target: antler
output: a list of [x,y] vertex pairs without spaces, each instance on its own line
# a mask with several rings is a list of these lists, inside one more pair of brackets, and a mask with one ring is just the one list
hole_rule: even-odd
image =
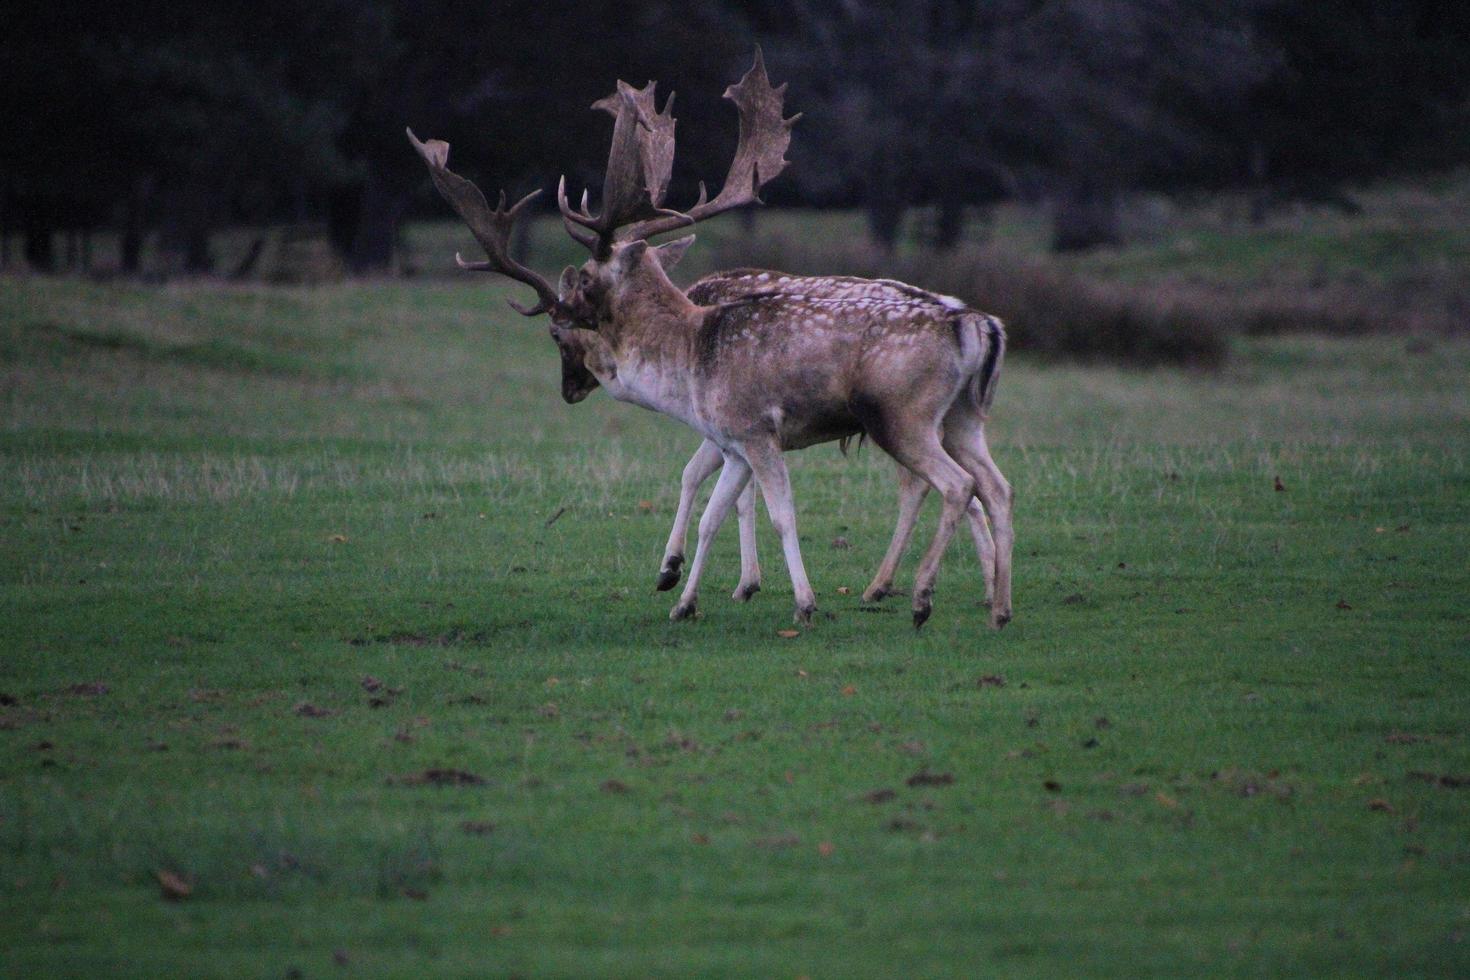
[[[643,219],[679,214],[661,207],[672,169],[674,145],[673,93],[668,98],[661,113],[656,107],[656,82],[651,81],[641,90],[619,81],[615,92],[591,105],[607,112],[615,117],[613,137],[604,178],[601,215],[594,216],[589,212],[585,190],[579,210],[573,210],[567,202],[564,176],[558,187],[558,203],[568,232],[600,257],[606,256],[618,227]],[[578,230],[574,224],[589,229],[593,235]]]
[[[685,213],[661,207],[671,170],[674,147],[674,121],[671,114],[672,94],[661,113],[654,113],[654,82],[637,91],[621,81],[615,93],[593,105],[617,116],[604,184],[604,212],[595,218],[587,212],[585,192],[580,213],[572,210],[566,201],[564,177],[558,192],[558,202],[569,233],[604,258],[614,241],[642,239],[680,228],[747,204],[759,202],[758,190],[784,170],[793,125],[801,116],[782,119],[785,86],[771,87],[760,50],[757,46],[753,65],[737,84],[729,86],[723,96],[734,102],[739,113],[739,142],[722,189],[714,200],[709,200],[702,181],[698,202]],[[590,236],[573,227],[574,222],[595,232]]]
[[448,170],[449,143],[439,140],[420,141],[409,128],[407,136],[427,166],[436,189],[461,217],[489,257],[487,261],[467,262],[456,252],[456,261],[460,268],[477,271],[497,272],[531,286],[537,293],[540,301],[530,308],[509,300],[511,306],[525,316],[533,316],[560,308],[557,291],[540,275],[510,257],[508,245],[509,237],[519,212],[541,192],[532,191],[507,210],[505,192],[500,192],[498,208],[491,210],[484,196],[474,183]]

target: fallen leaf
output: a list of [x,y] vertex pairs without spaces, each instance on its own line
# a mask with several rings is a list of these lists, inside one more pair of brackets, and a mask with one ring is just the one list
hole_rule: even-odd
[[1391,813],[1395,812],[1394,808],[1390,802],[1382,798],[1375,798],[1369,800],[1367,804],[1368,809],[1372,811]]
[[829,841],[821,841],[818,846],[818,852],[821,857],[830,857],[835,851],[835,847],[833,843]]
[[1004,688],[1007,682],[1003,675],[982,675],[977,682],[977,686],[981,688],[989,687]]
[[293,710],[293,713],[301,717],[316,718],[322,718],[329,717],[335,714],[334,710],[316,706],[308,702],[299,702]]
[[1344,599],[1339,599],[1336,604],[1336,608],[1340,610],[1350,610],[1354,607]]
[[404,774],[395,781],[401,785],[413,786],[430,785],[440,786],[463,785],[480,785],[485,783],[483,778],[466,771],[450,768],[430,768],[416,773]]
[[328,541],[332,543],[345,543],[349,540],[345,534],[335,533],[328,536]]
[[180,901],[191,896],[193,891],[193,884],[177,873],[167,870],[159,869],[155,874],[163,897],[170,901]]
[[375,693],[383,687],[383,683],[378,679],[371,675],[364,675],[361,679],[360,683],[363,689],[369,693]]
[[553,702],[548,702],[537,709],[537,715],[542,718],[549,719],[556,719],[559,715],[559,707]]
[[857,689],[854,685],[848,684],[843,687],[840,693],[844,696],[850,697],[856,694]]
[[710,842],[710,838],[705,833],[696,832],[691,835],[691,843],[698,845],[708,845]]
[[1176,809],[1179,805],[1177,800],[1162,791],[1158,791],[1155,795],[1156,802],[1160,805],[1168,809]]
[[831,547],[836,550],[846,550],[850,548],[850,544],[846,538],[842,536],[837,536],[832,540]]
[[799,846],[800,840],[796,834],[786,834],[756,839],[753,843],[755,847],[767,849],[779,849]]
[[776,635],[785,638],[795,638],[800,636],[800,631],[793,629],[782,629],[776,631]]
[[837,594],[844,595],[849,595],[851,591],[850,587],[843,586],[836,589]]
[[608,779],[601,784],[599,788],[602,792],[610,794],[622,794],[628,792],[628,786],[622,782],[616,779]]
[[950,785],[955,782],[954,774],[947,772],[932,772],[925,767],[906,780],[906,785],[911,787],[924,786],[935,786]]

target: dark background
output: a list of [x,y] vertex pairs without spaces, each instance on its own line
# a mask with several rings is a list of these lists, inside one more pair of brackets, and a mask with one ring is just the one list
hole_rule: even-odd
[[89,233],[105,229],[121,236],[117,272],[137,272],[145,242],[173,255],[184,272],[220,272],[210,233],[226,226],[295,223],[321,228],[347,269],[360,275],[390,270],[405,217],[446,215],[403,137],[403,125],[455,144],[455,166],[491,187],[554,189],[557,174],[596,187],[609,132],[609,119],[586,108],[619,78],[678,91],[679,151],[669,203],[691,201],[699,178],[717,188],[734,146],[734,117],[719,96],[762,44],[773,81],[788,82],[787,109],[805,113],[790,154],[795,166],[766,193],[771,203],[863,208],[875,242],[891,246],[909,208],[929,207],[924,243],[943,249],[956,241],[968,210],[1011,197],[1052,204],[1054,248],[1076,249],[1117,240],[1116,201],[1130,190],[1248,189],[1258,218],[1283,202],[1307,200],[1351,210],[1351,181],[1443,169],[1470,160],[1470,4],[1424,2],[1287,2],[1283,0],[1058,0],[738,3],[721,0],[555,3],[365,0],[97,4],[66,0],[11,8],[0,44],[0,111],[8,138],[0,146],[0,212],[6,261],[46,273],[84,261]]

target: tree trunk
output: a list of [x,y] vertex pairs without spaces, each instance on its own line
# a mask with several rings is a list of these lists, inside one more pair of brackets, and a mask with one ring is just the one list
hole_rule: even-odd
[[391,187],[375,174],[369,173],[361,190],[356,222],[347,259],[349,270],[356,275],[386,272],[391,268],[397,243],[399,221],[407,203],[407,196]]
[[1057,252],[1077,251],[1102,246],[1119,245],[1121,241],[1118,218],[1118,201],[1115,189],[1088,182],[1080,182],[1067,188],[1058,198],[1055,204],[1052,248]]
[[43,226],[38,223],[30,223],[24,232],[24,256],[27,263],[33,271],[49,275],[55,271],[56,260],[52,230],[49,226]]

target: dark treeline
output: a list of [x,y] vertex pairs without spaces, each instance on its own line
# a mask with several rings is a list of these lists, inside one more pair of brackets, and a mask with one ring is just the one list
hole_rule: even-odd
[[0,221],[7,254],[17,241],[30,267],[47,272],[62,264],[56,242],[84,243],[93,229],[118,231],[122,271],[136,271],[147,240],[187,272],[216,272],[209,235],[228,224],[320,226],[349,270],[365,274],[390,268],[402,218],[428,203],[421,166],[403,139],[403,125],[454,142],[457,166],[511,192],[548,187],[565,171],[575,187],[598,182],[609,123],[585,108],[620,78],[678,90],[679,154],[670,201],[691,200],[698,178],[719,182],[734,140],[732,115],[718,97],[761,42],[774,79],[790,81],[787,108],[806,113],[790,153],[795,165],[770,196],[781,203],[864,207],[875,241],[891,246],[909,209],[926,206],[925,239],[941,249],[955,243],[969,209],[1013,196],[1053,202],[1057,249],[1115,242],[1117,197],[1133,189],[1250,188],[1260,215],[1279,201],[1307,199],[1351,207],[1345,181],[1447,167],[1470,158],[1470,6],[1420,0],[1051,0],[844,0],[824,3],[781,0],[592,0],[575,4],[508,4],[483,0],[278,0],[100,5],[62,0],[13,8],[0,43],[0,113],[10,137],[0,148]]

